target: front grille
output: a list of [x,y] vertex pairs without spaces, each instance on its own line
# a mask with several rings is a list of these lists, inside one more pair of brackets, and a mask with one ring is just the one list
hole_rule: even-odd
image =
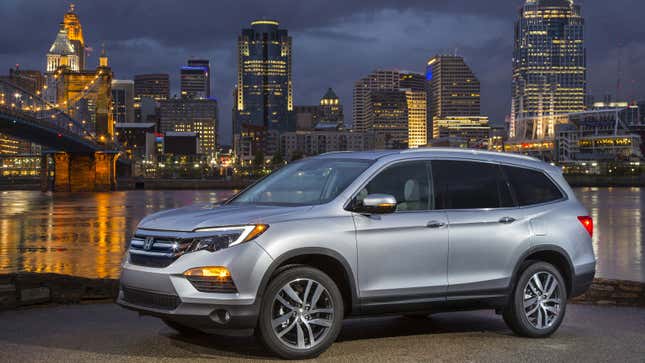
[[201,292],[218,293],[237,293],[237,289],[233,281],[230,277],[224,278],[215,277],[209,276],[210,277],[198,276],[187,276],[187,278],[196,289]]
[[178,296],[150,292],[122,286],[123,296],[123,300],[134,305],[135,305],[163,310],[175,310],[181,301]]
[[131,239],[129,250],[131,264],[144,266],[162,268],[168,266],[189,249],[192,243],[192,239],[181,239],[165,237],[159,237],[136,235]]

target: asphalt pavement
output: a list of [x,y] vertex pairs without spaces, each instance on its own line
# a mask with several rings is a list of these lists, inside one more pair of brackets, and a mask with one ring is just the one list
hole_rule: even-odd
[[[569,305],[564,323],[556,334],[546,339],[532,339],[516,337],[506,327],[501,318],[490,311],[443,313],[419,320],[393,316],[389,317],[346,320],[339,340],[315,361],[324,362],[365,362],[378,361],[401,362],[428,362],[432,361],[465,362],[645,362],[645,309],[573,305]],[[275,360],[254,338],[231,338],[208,335],[180,336],[156,318],[143,317],[112,304],[97,304],[41,307],[0,313],[0,362],[202,362],[234,362]]]

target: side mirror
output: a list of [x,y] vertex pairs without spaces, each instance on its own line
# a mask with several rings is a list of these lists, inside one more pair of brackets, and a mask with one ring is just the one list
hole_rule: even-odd
[[358,208],[361,212],[379,214],[386,214],[395,212],[397,206],[397,202],[395,197],[391,195],[385,194],[371,194],[364,198],[362,202],[362,206],[358,206]]

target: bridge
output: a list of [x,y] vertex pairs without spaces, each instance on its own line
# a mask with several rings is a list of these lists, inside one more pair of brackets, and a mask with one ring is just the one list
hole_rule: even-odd
[[[89,122],[77,120],[64,111],[72,109],[82,96],[66,105],[52,104],[41,97],[8,81],[0,79],[0,133],[16,137],[42,145],[44,149],[41,161],[41,186],[44,191],[51,188],[55,191],[106,191],[116,189],[116,164],[121,152],[118,144],[113,141],[112,135],[97,137],[95,130]],[[54,183],[50,185],[49,156],[53,159]],[[94,82],[85,87],[88,93]]]

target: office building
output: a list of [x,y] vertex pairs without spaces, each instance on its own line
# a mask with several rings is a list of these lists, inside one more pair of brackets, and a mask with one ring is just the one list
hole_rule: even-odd
[[137,101],[144,97],[148,97],[156,101],[166,100],[170,98],[170,89],[169,74],[140,74],[134,76],[134,96]]
[[238,38],[238,73],[235,100],[234,119],[234,146],[238,159],[251,158],[256,154],[272,155],[277,149],[272,134],[296,130],[293,114],[292,63],[292,40],[286,29],[279,28],[279,22],[271,20],[256,20],[251,23],[251,27],[242,31]]
[[70,3],[68,11],[64,16],[63,23],[64,27],[67,32],[68,39],[74,48],[74,53],[76,54],[78,61],[78,66],[79,70],[84,70],[86,65],[85,46],[82,28],[78,15],[75,12],[75,5]]
[[463,57],[450,55],[438,55],[431,58],[427,63],[426,74],[426,78],[429,82],[430,92],[430,116],[433,120],[436,116],[440,118],[450,116],[479,116],[481,111],[480,108],[480,83],[468,65],[464,61]]
[[320,108],[319,117],[321,121],[327,124],[334,124],[339,127],[344,127],[344,123],[343,106],[340,101],[340,100],[332,88],[328,88],[327,92],[323,96],[320,100],[319,105],[320,103],[319,110]]
[[288,132],[280,134],[280,151],[285,160],[289,161],[297,156],[301,157],[317,155],[322,153],[336,151],[362,151],[374,149],[374,135],[371,133],[364,133],[354,132],[347,130],[330,130],[328,131],[314,130],[308,131],[300,131]]
[[112,80],[111,88],[112,96],[112,110],[113,118],[115,123],[130,123],[135,121],[134,104],[134,82],[131,80]]
[[541,139],[552,139],[555,131],[555,124],[552,116],[580,112],[585,110],[586,87],[586,49],[584,43],[584,20],[581,14],[581,8],[571,0],[526,0],[519,12],[519,18],[515,25],[515,35],[513,60],[512,105],[511,123],[509,133],[511,138],[524,139],[528,136],[520,132],[518,128],[528,129],[519,125],[529,120],[537,120],[546,123],[546,127],[539,127],[540,133],[536,136]]
[[356,82],[354,89],[353,110],[353,130],[357,132],[375,132],[375,148],[393,148],[397,149],[409,147],[413,148],[427,144],[427,87],[423,75],[411,72],[406,72],[395,70],[377,70],[366,77]]
[[216,152],[217,146],[218,114],[218,104],[216,100],[212,99],[171,99],[160,102],[160,115],[159,113],[160,132],[195,132],[199,137],[202,152],[208,155],[212,155]]
[[463,57],[452,55],[436,55],[427,61],[426,75],[429,85],[429,94],[430,104],[428,108],[431,128],[432,139],[440,139],[431,143],[432,146],[443,145],[463,147],[484,147],[490,136],[490,129],[488,117],[481,115],[480,88],[480,82],[474,73],[466,63]]
[[181,97],[186,98],[204,99],[210,97],[210,64],[208,60],[192,59],[188,61],[188,65],[181,67],[180,74]]

